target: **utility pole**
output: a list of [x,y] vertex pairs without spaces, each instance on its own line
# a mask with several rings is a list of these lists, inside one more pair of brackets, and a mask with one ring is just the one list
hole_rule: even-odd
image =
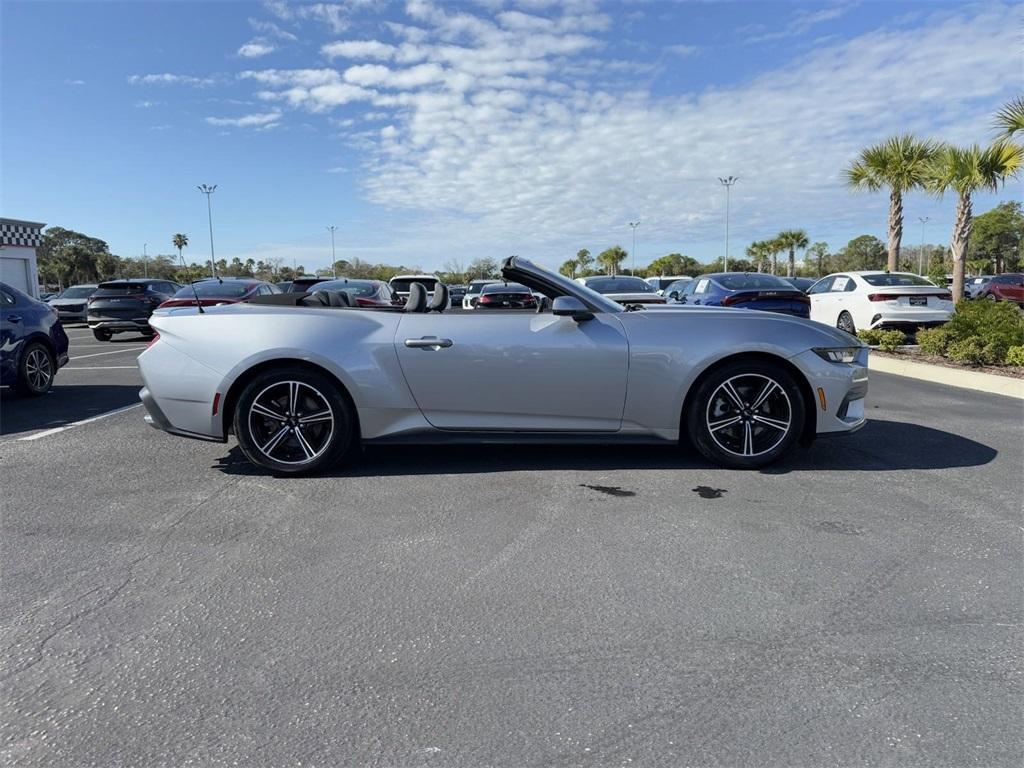
[[726,235],[725,246],[724,267],[723,271],[728,272],[729,252],[730,196],[731,188],[739,179],[730,175],[725,178],[719,177],[720,183],[725,186],[727,195],[726,218]]
[[636,229],[641,223],[639,220],[635,222],[628,222],[632,230],[632,268],[631,272],[634,277],[636,274]]
[[211,262],[211,277],[217,278],[212,224],[212,210],[211,197],[217,186],[216,184],[212,185],[203,184],[196,187],[207,196],[208,206],[208,215],[210,242]]
[[332,258],[332,274],[334,278],[337,278],[336,269],[335,234],[337,228],[335,225],[331,225],[326,228],[330,231],[331,236]]
[[925,234],[925,224],[929,221],[929,217],[918,217],[921,224],[921,246],[919,254],[919,275],[923,276],[924,274],[923,268],[924,256]]

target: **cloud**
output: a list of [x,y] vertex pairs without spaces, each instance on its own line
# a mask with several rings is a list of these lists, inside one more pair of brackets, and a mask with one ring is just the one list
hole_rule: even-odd
[[783,29],[773,32],[762,32],[766,27],[761,24],[755,24],[740,28],[737,32],[745,36],[744,43],[751,44],[785,39],[804,35],[817,25],[837,19],[845,15],[858,4],[854,2],[846,2],[820,8],[816,10],[799,9],[788,22]]
[[337,58],[386,60],[392,58],[396,50],[394,46],[375,40],[352,40],[348,41],[339,41],[327,44],[321,47],[321,53],[330,60]]
[[[338,42],[368,44],[380,54],[345,68],[248,71],[240,76],[260,85],[259,99],[314,113],[333,113],[347,144],[362,150],[361,184],[366,199],[386,209],[412,213],[394,245],[424,248],[449,227],[461,233],[452,248],[575,251],[579,246],[626,242],[628,218],[642,212],[646,240],[689,244],[718,238],[725,201],[717,177],[732,174],[742,179],[732,192],[736,238],[761,237],[788,226],[815,226],[814,239],[863,225],[867,213],[884,228],[884,196],[850,197],[838,174],[863,145],[905,130],[961,142],[986,138],[990,110],[1012,92],[1019,64],[1004,53],[1017,48],[1015,11],[1006,4],[937,11],[912,27],[890,25],[846,40],[837,39],[756,77],[722,86],[671,94],[650,93],[628,81],[596,81],[593,74],[637,72],[650,65],[607,43],[597,31],[584,32],[560,19],[582,15],[578,6],[542,10],[553,17],[483,16],[413,0],[407,6],[410,24],[385,23],[392,38]],[[799,17],[808,30],[823,22],[826,7]],[[349,120],[370,115],[376,123],[359,132]],[[690,56],[699,52],[680,44],[673,55]],[[340,49],[337,56],[347,58],[358,49]]]
[[297,36],[272,22],[253,18],[249,18],[248,22],[253,30],[264,35],[273,37],[290,42],[295,42],[298,40]]
[[128,76],[128,83],[138,85],[186,85],[196,87],[206,87],[214,85],[217,82],[215,78],[209,77],[197,77],[193,76],[168,73],[161,73],[159,74],[133,75]]
[[263,39],[256,38],[242,45],[237,51],[237,55],[246,58],[258,58],[270,54],[276,50],[275,46]]
[[674,55],[681,57],[689,57],[697,55],[701,52],[702,48],[700,46],[681,44],[667,46],[666,51]]
[[290,4],[284,0],[265,0],[264,7],[278,18],[285,21],[313,20],[325,25],[335,34],[343,32],[350,27],[352,15],[362,10],[382,7],[386,4],[381,0],[347,0],[343,3],[302,3]]
[[148,109],[159,105],[163,102],[156,101],[146,100],[140,100],[135,102],[134,106],[137,108]]
[[224,127],[251,128],[267,128],[277,123],[282,116],[281,112],[275,111],[276,112],[251,114],[236,118],[208,117],[204,119],[209,125]]
[[77,79],[65,79],[64,84],[68,85],[77,86],[81,86],[86,84],[85,80]]

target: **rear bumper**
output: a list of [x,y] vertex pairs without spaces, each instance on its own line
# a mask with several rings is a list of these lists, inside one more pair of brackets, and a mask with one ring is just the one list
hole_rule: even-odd
[[226,442],[226,438],[192,432],[174,427],[159,406],[147,388],[143,387],[139,393],[139,397],[147,413],[144,417],[144,421],[152,427],[171,434],[209,442],[217,442],[222,443]]
[[87,322],[90,329],[95,329],[108,330],[113,332],[122,331],[149,331],[150,329],[148,318],[119,319],[92,317],[88,317]]
[[943,324],[949,320],[953,309],[928,309],[896,308],[885,306],[880,306],[873,315],[869,327],[875,329],[890,329],[911,330],[921,327],[930,327]]

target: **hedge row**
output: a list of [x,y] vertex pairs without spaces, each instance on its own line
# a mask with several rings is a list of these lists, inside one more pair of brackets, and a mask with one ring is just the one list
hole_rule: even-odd
[[1024,365],[1024,314],[1012,302],[960,301],[951,320],[942,326],[918,331],[917,340],[922,352],[929,355],[942,356],[959,363],[997,365]]

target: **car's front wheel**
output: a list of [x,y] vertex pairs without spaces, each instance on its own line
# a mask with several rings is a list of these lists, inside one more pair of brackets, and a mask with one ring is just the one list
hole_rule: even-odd
[[837,328],[846,332],[852,335],[856,335],[856,328],[852,317],[849,312],[844,311],[839,314],[837,324]]
[[740,361],[724,366],[702,380],[690,401],[686,416],[687,427],[691,441],[698,451],[711,461],[731,468],[752,469],[770,464],[785,454],[795,445],[803,431],[805,416],[804,398],[798,385],[791,374],[781,366],[766,361]]
[[94,329],[93,333],[96,340],[105,342],[110,340],[112,336],[112,332],[110,330],[102,329]]
[[45,394],[52,388],[57,366],[53,355],[45,345],[39,342],[32,342],[25,349],[18,372],[16,389],[21,394],[31,396],[39,396]]
[[336,383],[326,376],[313,371],[279,369],[262,373],[249,382],[241,393],[234,414],[234,431],[243,452],[252,463],[281,475],[309,474],[329,468],[340,460],[349,450],[355,438],[354,418],[349,406]]

